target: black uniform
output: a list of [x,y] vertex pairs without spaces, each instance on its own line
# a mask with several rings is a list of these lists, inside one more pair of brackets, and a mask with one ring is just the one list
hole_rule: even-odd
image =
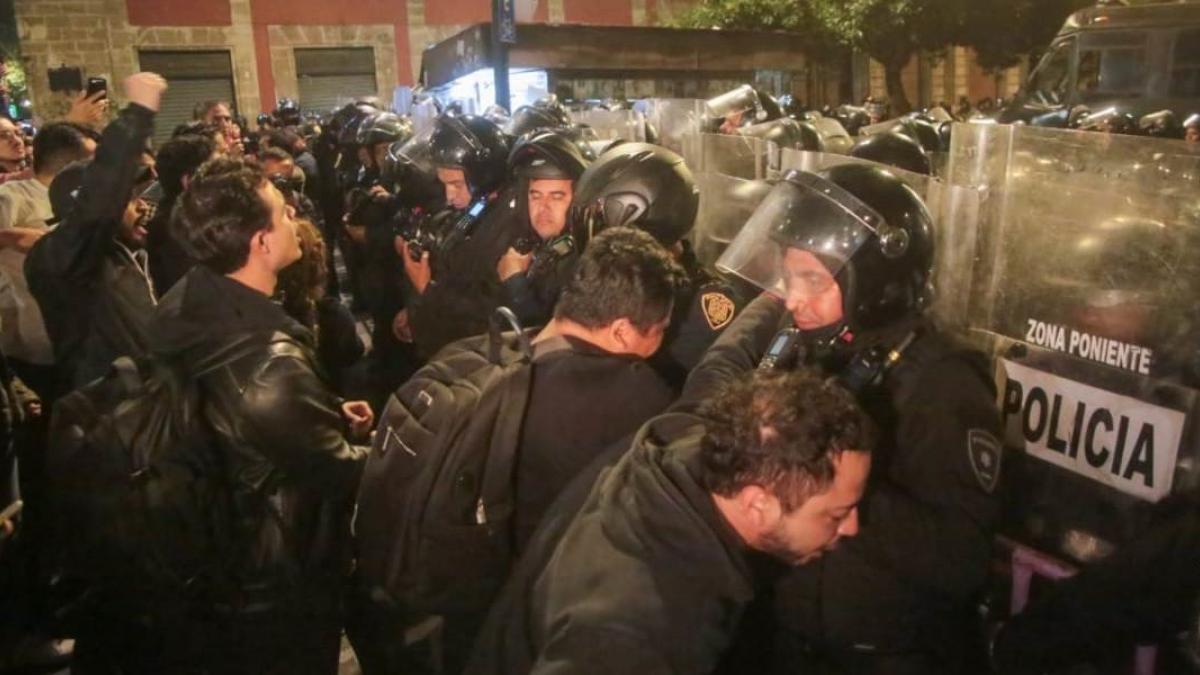
[[689,374],[698,364],[709,348],[746,304],[745,296],[723,279],[701,266],[685,243],[685,251],[682,262],[690,282],[677,294],[670,323],[664,336],[663,345],[650,361],[662,377],[677,390],[681,390]]
[[511,191],[505,190],[492,196],[469,237],[449,249],[441,248],[431,253],[433,281],[423,294],[411,296],[406,303],[415,340],[421,357],[428,359],[444,346],[456,340],[485,333],[492,311],[501,304],[500,284],[496,275],[496,267],[500,258],[512,244],[517,232],[514,197]]
[[[975,354],[957,349],[924,322],[896,326],[895,337],[879,336],[886,343],[898,343],[911,331],[917,336],[879,386],[859,395],[860,402],[880,427],[883,439],[875,454],[868,491],[860,508],[861,532],[815,562],[792,570],[776,587],[776,615],[780,625],[779,672],[800,673],[818,664],[835,672],[962,672],[967,642],[972,635],[971,603],[985,581],[998,502],[994,494],[1000,470],[999,420],[985,362]],[[781,303],[767,296],[752,303],[708,354],[697,378],[708,377],[707,373],[744,371],[756,366],[776,329],[792,323]]]
[[502,303],[515,313],[523,326],[536,326],[544,324],[552,318],[555,305],[562,290],[573,275],[578,261],[579,252],[572,238],[565,236],[546,242],[535,252],[529,269],[523,274],[516,274],[501,282]]

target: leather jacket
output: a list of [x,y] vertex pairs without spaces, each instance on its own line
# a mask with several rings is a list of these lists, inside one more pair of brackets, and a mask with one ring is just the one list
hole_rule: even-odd
[[335,608],[342,580],[349,571],[349,520],[367,448],[350,444],[337,397],[317,362],[311,333],[295,321],[265,295],[198,265],[162,299],[151,330],[156,357],[181,363],[201,378],[205,419],[223,453],[233,490],[238,540],[237,571],[245,602],[259,610],[265,604],[293,614],[298,604],[318,613]]

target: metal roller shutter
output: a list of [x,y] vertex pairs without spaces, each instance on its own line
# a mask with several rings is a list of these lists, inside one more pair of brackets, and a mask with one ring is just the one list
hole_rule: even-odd
[[325,114],[334,109],[354,100],[360,96],[377,95],[375,75],[330,75],[298,77],[299,102],[303,110]]
[[377,95],[378,91],[376,79],[374,50],[368,46],[347,48],[304,48],[294,50],[298,86],[299,102],[303,110],[324,113],[352,101],[357,97]]
[[143,51],[138,54],[142,70],[160,73],[168,82],[168,90],[164,95],[161,108],[156,120],[154,138],[157,145],[170,138],[172,131],[179,125],[192,121],[194,108],[197,103],[208,100],[222,100],[230,102],[232,109],[236,114],[236,104],[229,51],[190,52],[186,51]]

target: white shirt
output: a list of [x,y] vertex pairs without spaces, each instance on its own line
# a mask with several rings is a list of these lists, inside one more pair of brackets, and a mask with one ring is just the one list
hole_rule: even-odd
[[[54,363],[53,352],[39,307],[29,292],[23,270],[26,254],[10,249],[2,249],[0,253],[0,346],[7,356],[37,364],[50,364]],[[46,220],[53,217],[47,187],[34,178],[6,182],[0,186],[0,229],[17,227],[47,230]]]

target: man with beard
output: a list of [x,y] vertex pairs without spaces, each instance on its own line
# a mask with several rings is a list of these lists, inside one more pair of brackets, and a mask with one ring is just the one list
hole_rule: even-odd
[[60,225],[40,239],[28,256],[25,269],[31,292],[42,311],[62,377],[76,387],[104,375],[115,357],[144,355],[147,346],[146,327],[156,304],[155,290],[149,276],[145,250],[147,209],[139,194],[149,185],[137,185],[141,163],[166,84],[159,75],[141,72],[125,80],[126,95],[130,103],[105,130],[94,161],[69,167],[58,175],[50,187],[51,204]]
[[[668,413],[647,422],[618,464],[602,473],[564,530],[551,520],[540,528],[503,595],[492,611],[466,673],[545,674],[577,673],[702,675],[714,672],[724,658],[744,611],[755,594],[750,556],[755,551],[797,566],[812,562],[858,531],[858,505],[870,471],[873,427],[847,391],[805,373],[770,373],[727,376],[713,372],[723,386],[705,397],[695,413]],[[554,508],[562,513],[584,485],[576,482]]]

